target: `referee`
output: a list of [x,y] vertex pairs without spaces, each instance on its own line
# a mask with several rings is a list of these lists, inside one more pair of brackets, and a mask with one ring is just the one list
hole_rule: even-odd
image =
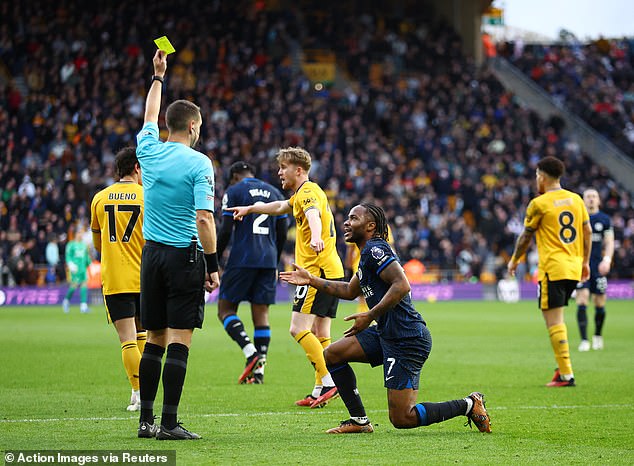
[[[219,285],[215,222],[213,217],[214,201],[214,174],[211,162],[207,156],[193,149],[199,139],[202,118],[199,107],[187,100],[177,100],[168,106],[165,119],[169,132],[166,143],[159,140],[158,118],[160,109],[163,81],[167,66],[166,54],[158,49],[153,58],[154,73],[146,102],[144,125],[137,137],[137,155],[141,168],[145,205],[145,215],[143,232],[146,243],[142,253],[141,276],[141,321],[148,332],[146,344],[139,367],[141,408],[138,437],[165,440],[193,440],[201,437],[185,429],[177,420],[177,412],[185,378],[189,349],[194,328],[201,328],[204,314],[204,290],[211,291]],[[162,358],[166,347],[167,351],[162,378],[164,395],[160,427],[155,425],[153,407],[161,375]]]

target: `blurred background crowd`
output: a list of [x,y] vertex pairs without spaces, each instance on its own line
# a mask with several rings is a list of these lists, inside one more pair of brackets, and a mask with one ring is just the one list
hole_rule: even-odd
[[[76,235],[90,242],[89,215],[91,196],[113,181],[112,161],[118,149],[133,144],[142,124],[155,38],[167,34],[178,51],[169,57],[164,102],[184,97],[200,105],[203,117],[201,150],[213,160],[217,182],[217,208],[226,186],[228,167],[239,158],[255,164],[260,178],[279,186],[275,156],[278,148],[296,144],[307,148],[314,159],[310,177],[324,188],[331,201],[339,231],[350,207],[361,201],[372,201],[385,208],[402,262],[421,262],[426,270],[420,280],[479,280],[492,282],[500,278],[523,222],[524,209],[534,194],[535,163],[543,156],[554,155],[566,161],[565,187],[579,193],[590,186],[599,190],[603,210],[611,216],[615,228],[616,250],[611,277],[634,278],[634,206],[631,193],[619,186],[604,168],[592,162],[575,141],[567,140],[562,119],[543,120],[504,89],[487,67],[478,67],[463,52],[461,39],[451,28],[422,11],[404,11],[398,16],[336,7],[276,11],[259,2],[243,2],[240,9],[233,2],[207,1],[108,4],[36,1],[1,3],[0,9],[0,89],[0,284],[27,285],[64,282],[64,247]],[[526,47],[514,56],[515,63],[554,96],[634,157],[633,52],[628,41],[607,41],[607,45]],[[336,56],[339,85],[314,83],[302,71],[298,57],[302,50],[327,50]],[[520,276],[529,278],[537,266],[534,245]],[[282,266],[290,264],[293,248],[292,233]],[[340,238],[340,254],[345,255],[345,246]]]

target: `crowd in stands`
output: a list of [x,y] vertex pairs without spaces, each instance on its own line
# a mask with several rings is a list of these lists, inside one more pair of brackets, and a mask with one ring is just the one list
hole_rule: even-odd
[[614,143],[629,156],[634,157],[634,39],[600,39],[583,45],[571,38],[567,43],[552,45],[531,44],[519,48],[510,46],[503,49],[515,65],[542,87],[560,104],[583,119],[596,130]]
[[[280,147],[299,144],[313,154],[312,179],[320,184],[331,199],[339,231],[349,208],[360,201],[372,201],[385,207],[395,238],[395,246],[403,261],[418,259],[430,270],[439,270],[439,279],[480,279],[501,274],[522,225],[523,210],[533,195],[535,162],[546,154],[560,156],[569,168],[563,185],[579,192],[589,185],[598,189],[616,228],[617,251],[612,276],[634,277],[634,212],[631,194],[624,191],[572,141],[566,140],[560,120],[542,121],[531,111],[520,106],[487,69],[480,70],[462,54],[460,38],[447,26],[412,19],[390,19],[347,11],[266,11],[258,1],[238,10],[229,2],[177,1],[100,6],[73,2],[4,2],[0,8],[0,66],[13,79],[0,84],[0,239],[1,283],[36,284],[38,264],[48,265],[47,282],[64,280],[63,251],[68,237],[87,228],[90,200],[96,191],[113,182],[112,161],[117,149],[133,144],[142,123],[145,97],[151,72],[152,39],[167,34],[178,51],[169,57],[164,101],[187,97],[201,106],[203,120],[201,149],[214,160],[218,200],[225,190],[228,167],[238,159],[250,160],[259,170],[258,177],[279,186],[275,154]],[[348,85],[344,90],[316,89],[295,65],[291,52],[296,43],[308,48],[329,48],[347,65]],[[529,275],[536,266],[536,252],[532,248],[524,271]],[[289,241],[284,261],[290,265],[292,246]]]

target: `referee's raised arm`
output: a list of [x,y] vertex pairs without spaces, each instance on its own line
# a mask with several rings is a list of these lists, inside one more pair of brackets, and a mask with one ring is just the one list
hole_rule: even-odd
[[144,118],[144,124],[150,122],[157,123],[160,110],[162,86],[167,66],[167,60],[165,51],[157,50],[153,58],[154,74],[151,81],[151,86],[146,99],[146,106]]

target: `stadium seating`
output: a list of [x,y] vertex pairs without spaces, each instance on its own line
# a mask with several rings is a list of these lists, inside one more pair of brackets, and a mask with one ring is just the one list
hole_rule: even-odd
[[[168,14],[164,2],[102,7],[79,4],[75,0],[61,4],[39,1],[15,3],[0,20],[0,140],[6,154],[0,160],[0,256],[17,284],[37,282],[37,274],[24,273],[26,262],[51,266],[63,280],[63,259],[56,263],[47,252],[57,248],[61,258],[71,222],[87,225],[91,195],[113,181],[112,156],[121,147],[133,144],[142,123],[144,100],[149,83],[156,17],[178,51],[169,57],[164,101],[189,97],[201,106],[203,117],[202,148],[215,162],[218,197],[224,192],[228,167],[240,157],[257,165],[261,178],[278,185],[274,156],[279,146],[304,145],[314,157],[312,176],[329,194],[339,229],[350,206],[368,199],[383,205],[394,230],[397,250],[404,262],[418,257],[438,280],[491,278],[502,271],[522,222],[523,210],[533,194],[535,161],[546,154],[563,157],[569,170],[564,185],[578,191],[591,185],[597,188],[615,225],[618,251],[613,276],[634,277],[634,217],[631,194],[622,190],[602,168],[592,163],[575,143],[566,139],[559,120],[543,121],[516,101],[486,69],[479,69],[462,53],[460,39],[449,27],[413,17],[405,20],[323,11],[309,15],[261,10],[257,1],[253,9],[236,14],[227,2],[191,2],[179,10],[180,1],[171,2]],[[344,79],[335,86],[319,89],[303,74],[296,55],[298,44],[307,49],[333,51]],[[289,265],[293,246],[287,245],[284,261]],[[529,254],[528,275],[535,265],[534,254]]]

